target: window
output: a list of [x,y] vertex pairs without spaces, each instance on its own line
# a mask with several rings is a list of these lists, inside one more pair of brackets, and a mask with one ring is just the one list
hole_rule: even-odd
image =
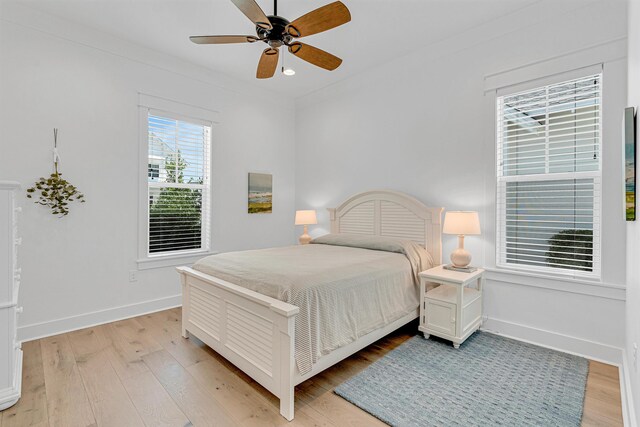
[[148,110],[147,117],[147,187],[148,193],[147,243],[147,256],[175,254],[209,249],[209,182],[211,125],[195,119],[185,119],[165,113]]
[[504,267],[596,277],[600,276],[601,129],[601,73],[582,78],[498,97],[497,104],[497,264]]

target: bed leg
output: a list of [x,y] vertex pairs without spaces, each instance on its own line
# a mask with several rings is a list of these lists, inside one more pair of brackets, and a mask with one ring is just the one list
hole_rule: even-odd
[[293,388],[280,398],[280,414],[289,421],[292,421],[294,418],[294,392]]
[[279,337],[280,341],[278,359],[279,359],[280,383],[278,396],[280,400],[280,414],[289,421],[292,421],[294,417],[294,393],[295,385],[294,381],[295,365],[294,343],[295,333],[295,315],[287,318],[281,318],[279,324],[274,326],[279,332]]
[[186,330],[187,318],[187,312],[189,308],[189,298],[187,286],[187,278],[185,273],[180,274],[182,290],[181,328],[181,335],[184,339],[189,338],[187,328]]

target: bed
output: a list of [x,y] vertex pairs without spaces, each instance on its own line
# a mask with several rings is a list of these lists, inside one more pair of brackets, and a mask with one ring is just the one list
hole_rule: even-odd
[[[279,398],[281,415],[291,421],[294,416],[294,390],[295,386],[418,317],[417,291],[408,288],[414,283],[408,276],[417,274],[415,262],[404,251],[415,252],[414,247],[421,246],[433,265],[441,264],[441,208],[430,208],[410,196],[392,191],[370,191],[353,196],[335,209],[329,209],[332,235],[311,245],[227,254],[206,258],[192,267],[179,267],[183,293],[182,334],[186,339],[190,333],[201,340]],[[361,295],[368,289],[373,289],[371,299],[350,297],[362,306],[350,313],[344,308],[351,306],[348,295]],[[310,314],[316,307],[336,311],[319,322]],[[385,244],[385,248],[365,247],[372,242]],[[249,259],[253,265],[248,268],[242,265]],[[325,300],[320,299],[318,291],[326,293]],[[362,275],[357,268],[367,270]],[[359,244],[350,245],[354,238]]]

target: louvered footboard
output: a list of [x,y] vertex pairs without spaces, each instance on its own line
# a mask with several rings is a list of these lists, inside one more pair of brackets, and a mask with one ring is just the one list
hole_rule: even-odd
[[280,414],[288,420],[292,420],[294,416],[295,361],[294,356],[294,326],[295,316],[299,311],[298,307],[263,295],[202,273],[187,267],[179,267],[183,293],[182,322],[182,334],[186,339],[190,333],[201,340],[263,386],[280,399]]

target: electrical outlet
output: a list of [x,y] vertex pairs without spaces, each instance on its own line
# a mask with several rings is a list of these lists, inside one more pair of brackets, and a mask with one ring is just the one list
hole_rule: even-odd
[[136,282],[138,279],[137,273],[139,273],[135,270],[131,270],[129,273],[129,281],[132,282]]
[[638,351],[638,347],[637,343],[633,343],[633,362],[634,370],[637,370],[637,363]]

